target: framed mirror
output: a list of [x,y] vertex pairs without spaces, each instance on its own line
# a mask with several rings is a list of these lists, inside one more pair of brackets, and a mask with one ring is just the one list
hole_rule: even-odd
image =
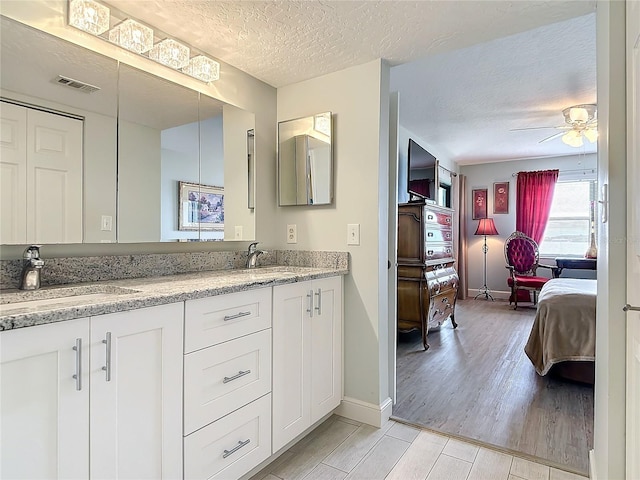
[[[0,85],[2,98],[1,111],[14,116],[14,107],[54,115],[54,125],[61,117],[79,126],[81,132],[75,134],[78,156],[55,179],[50,173],[45,182],[48,187],[35,204],[27,202],[26,181],[14,182],[12,175],[35,179],[35,169],[27,176],[25,159],[9,161],[4,149],[1,153],[2,171],[2,219],[1,244],[52,243],[81,243],[255,240],[255,206],[249,207],[255,188],[248,186],[255,162],[254,148],[247,134],[255,128],[254,114],[163,79],[7,18],[1,16],[2,64]],[[190,212],[199,211],[195,229],[181,228],[180,182],[223,188],[223,206],[209,205],[216,197],[198,197]],[[52,129],[39,130],[48,133],[38,140],[48,153],[71,141],[71,137],[56,137]],[[39,176],[61,168],[38,169]],[[75,185],[74,192],[63,191],[61,185]],[[3,137],[15,133],[6,129],[3,121]],[[26,125],[27,112],[19,114]],[[65,211],[64,201],[74,209]],[[5,185],[16,185],[14,189],[4,189]]]
[[330,111],[288,121],[278,122],[278,206],[305,205],[325,205],[333,203],[333,160],[332,137],[332,115]]

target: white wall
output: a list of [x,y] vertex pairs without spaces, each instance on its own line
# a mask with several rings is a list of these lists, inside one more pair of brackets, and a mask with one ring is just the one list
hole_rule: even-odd
[[[387,179],[388,150],[386,146],[388,134],[387,122],[380,122],[381,114],[388,118],[388,67],[379,60],[278,89],[278,121],[288,120],[327,111],[333,112],[334,136],[335,199],[333,205],[278,207],[277,221],[272,225],[278,239],[278,247],[305,250],[347,250],[351,255],[351,274],[345,277],[344,287],[345,335],[345,395],[377,406],[388,397],[387,376],[387,250],[387,219],[380,212],[387,209],[388,184]],[[360,246],[347,246],[347,224],[360,224]],[[297,245],[286,244],[286,224],[297,224]]]
[[[504,255],[504,242],[509,235],[514,232],[516,223],[515,216],[516,178],[512,174],[521,171],[530,171],[554,169],[562,171],[597,168],[597,157],[593,154],[549,158],[534,159],[461,166],[460,173],[467,176],[467,218],[466,222],[468,251],[468,283],[471,296],[483,285],[483,255],[482,248],[484,237],[474,235],[478,222],[472,219],[471,210],[472,200],[471,193],[473,189],[484,188],[488,189],[488,203],[487,208],[488,216],[493,218],[499,235],[487,237],[487,285],[492,292],[508,297],[506,261]],[[493,214],[493,182],[509,182],[509,214]],[[542,276],[551,276],[550,270],[542,268],[536,273]],[[555,265],[554,260],[542,258],[541,263]]]

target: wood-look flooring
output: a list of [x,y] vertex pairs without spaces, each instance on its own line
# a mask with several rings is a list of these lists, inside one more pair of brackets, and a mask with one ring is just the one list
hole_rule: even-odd
[[393,409],[393,417],[449,435],[459,436],[539,458],[547,463],[584,474],[588,473],[588,452],[593,446],[593,387],[537,374],[523,350],[535,315],[535,308],[519,308],[515,311],[505,302],[467,299],[456,304],[457,329],[453,330],[449,321],[428,335],[430,350],[423,350],[419,333],[400,334],[398,339],[397,360],[397,402]]

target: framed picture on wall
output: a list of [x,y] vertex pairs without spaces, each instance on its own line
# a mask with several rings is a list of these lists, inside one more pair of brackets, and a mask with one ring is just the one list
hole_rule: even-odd
[[487,205],[488,189],[472,189],[472,206],[473,220],[487,218]]
[[199,184],[184,182],[179,182],[179,230],[185,230],[190,231],[197,230],[220,231],[224,231],[224,188]]
[[494,195],[493,214],[509,214],[509,182],[495,182],[494,185]]

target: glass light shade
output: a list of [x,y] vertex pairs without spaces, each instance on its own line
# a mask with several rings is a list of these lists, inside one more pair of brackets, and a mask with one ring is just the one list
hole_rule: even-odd
[[583,141],[581,132],[576,130],[570,130],[562,136],[562,141],[566,144],[573,147],[579,147],[583,145]]
[[70,0],[69,5],[69,24],[79,29],[95,35],[100,35],[109,29],[110,11],[107,7],[92,0]]
[[202,55],[198,55],[191,58],[187,66],[183,68],[183,72],[193,77],[206,82],[214,81],[219,79],[219,73],[220,67],[219,63],[214,61],[207,57]]
[[596,142],[598,135],[597,131],[594,129],[585,129],[583,132],[584,135],[590,143],[592,143]]
[[570,120],[574,122],[586,123],[589,118],[589,114],[585,108],[579,107],[571,107],[569,113]]
[[181,69],[189,64],[190,49],[186,46],[172,39],[165,39],[153,46],[149,52],[149,57],[155,61],[175,69]]
[[152,48],[154,35],[152,29],[141,24],[131,19],[127,19],[122,22],[109,31],[109,40],[114,43],[124,48],[139,54],[146,52]]

